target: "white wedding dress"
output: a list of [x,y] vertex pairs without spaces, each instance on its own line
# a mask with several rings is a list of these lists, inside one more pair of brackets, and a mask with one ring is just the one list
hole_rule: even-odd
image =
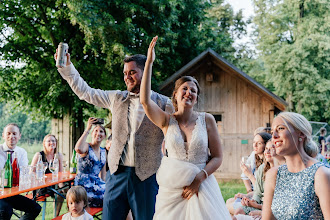
[[168,152],[168,157],[163,157],[161,164],[156,176],[159,186],[159,190],[156,199],[156,208],[153,220],[214,220],[231,219],[230,215],[227,209],[217,182],[214,175],[208,175],[210,176],[201,183],[197,197],[196,193],[188,200],[182,198],[183,187],[191,184],[197,174],[205,167],[208,156],[208,139],[205,120],[205,113],[199,113],[189,146],[188,151],[185,150],[184,143],[178,123],[173,115],[171,115],[169,125],[165,139],[165,145]]

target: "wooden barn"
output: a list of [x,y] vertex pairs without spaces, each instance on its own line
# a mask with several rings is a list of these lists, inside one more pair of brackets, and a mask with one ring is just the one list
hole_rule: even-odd
[[223,163],[216,173],[216,177],[221,178],[240,178],[240,170],[239,165],[242,156],[246,156],[250,154],[252,150],[253,133],[256,128],[261,127],[270,126],[275,114],[285,110],[287,103],[268,90],[249,76],[231,64],[210,48],[202,53],[170,77],[163,82],[159,89],[164,94],[170,97],[174,86],[174,82],[181,76],[186,75],[194,76],[200,84],[201,88],[200,100],[196,108],[197,111],[204,111],[213,114],[216,120],[221,137],[224,153]]

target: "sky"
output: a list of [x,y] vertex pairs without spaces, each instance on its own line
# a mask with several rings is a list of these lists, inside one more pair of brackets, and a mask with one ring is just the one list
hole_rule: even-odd
[[[242,9],[243,13],[244,20],[247,20],[249,17],[254,15],[253,5],[252,4],[252,0],[226,0],[224,1],[228,3],[232,6],[235,13]],[[252,33],[252,24],[251,24],[247,26],[247,37],[243,37],[242,39],[236,39],[234,43],[234,47],[238,44],[243,43],[247,43],[251,40],[250,39],[248,36]],[[254,48],[254,46],[250,44],[249,44],[251,48]]]
[[253,15],[253,9],[252,0],[226,0],[224,1],[228,3],[233,6],[234,12],[236,12],[240,9],[243,9],[243,14],[245,18],[247,18],[252,15]]

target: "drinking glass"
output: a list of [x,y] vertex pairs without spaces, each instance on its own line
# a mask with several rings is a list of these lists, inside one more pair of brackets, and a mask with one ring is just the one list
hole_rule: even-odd
[[28,172],[27,183],[28,187],[30,187],[35,186],[36,182],[36,167],[35,165],[33,166],[28,166]]
[[4,176],[5,172],[5,169],[0,169],[0,195],[3,195],[4,193],[4,184],[5,174]]
[[62,171],[67,172],[69,171],[68,168],[68,161],[64,160],[63,161],[63,168],[64,170]]
[[56,160],[51,160],[49,163],[49,169],[52,173],[53,174],[52,176],[52,180],[55,181],[58,179],[58,173],[59,167],[58,160],[54,159]]
[[63,172],[66,178],[67,177],[69,176],[69,165],[68,161],[64,160],[63,160],[62,164],[63,162]]
[[248,157],[249,156],[243,156],[242,159],[242,163],[246,165],[247,165]]
[[243,164],[250,169],[250,165],[248,161],[249,156],[243,156],[241,160],[242,165]]
[[45,176],[46,172],[46,171],[48,167],[48,162],[43,162],[44,168],[44,178],[47,178],[46,174]]
[[20,169],[19,183],[19,187],[20,191],[21,189],[25,189],[27,184],[28,174],[28,166],[21,166]]

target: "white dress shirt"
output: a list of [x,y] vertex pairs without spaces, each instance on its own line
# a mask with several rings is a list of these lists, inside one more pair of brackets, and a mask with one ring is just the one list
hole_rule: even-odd
[[0,169],[2,169],[4,167],[7,160],[7,152],[5,151],[12,150],[16,153],[18,161],[18,165],[21,166],[28,166],[28,159],[26,150],[22,148],[17,146],[13,149],[10,149],[5,143],[1,145],[0,146]]

